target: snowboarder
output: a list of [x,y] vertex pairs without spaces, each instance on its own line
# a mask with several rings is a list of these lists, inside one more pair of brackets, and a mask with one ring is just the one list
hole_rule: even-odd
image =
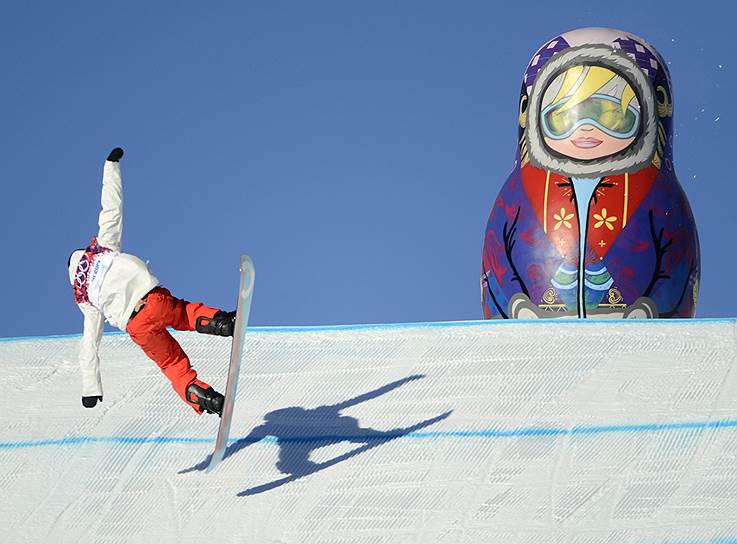
[[179,344],[168,331],[166,327],[222,336],[233,336],[235,312],[227,312],[198,303],[193,303],[173,297],[168,289],[162,287],[145,262],[135,256],[121,251],[123,208],[122,181],[119,162],[124,152],[120,147],[111,151],[104,165],[99,232],[87,248],[74,251],[68,261],[69,278],[74,290],[74,299],[84,316],[84,328],[79,355],[82,378],[82,405],[90,409],[103,400],[98,350],[105,320],[127,333],[159,367],[180,397],[199,414],[203,412],[221,414],[224,396],[199,379],[188,358]]

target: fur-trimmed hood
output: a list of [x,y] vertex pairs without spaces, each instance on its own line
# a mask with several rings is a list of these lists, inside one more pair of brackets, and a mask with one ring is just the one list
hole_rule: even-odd
[[[525,72],[520,98],[519,159],[523,164],[529,162],[534,166],[570,177],[601,177],[637,171],[653,163],[658,169],[664,160],[672,160],[672,96],[669,72],[660,55],[642,39],[622,31],[602,28],[585,28],[562,34],[546,43],[535,53]],[[543,97],[549,85],[560,75],[570,68],[581,65],[604,67],[623,77],[634,89],[640,109],[640,128],[633,143],[619,153],[591,160],[577,159],[558,154],[546,145],[542,133],[540,120]]]

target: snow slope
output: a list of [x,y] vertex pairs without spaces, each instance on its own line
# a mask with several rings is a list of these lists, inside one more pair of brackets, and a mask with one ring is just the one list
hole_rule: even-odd
[[[102,351],[104,403],[91,410],[80,405],[75,336],[0,340],[2,386],[0,424],[0,512],[5,542],[270,543],[481,543],[485,542],[648,543],[737,542],[737,321],[706,321],[604,322],[482,322],[310,328],[256,328],[249,332],[230,445],[223,463],[211,475],[202,471],[213,446],[217,418],[196,415],[179,400],[156,368],[124,334],[105,335]],[[176,332],[203,378],[223,390],[230,340]]]

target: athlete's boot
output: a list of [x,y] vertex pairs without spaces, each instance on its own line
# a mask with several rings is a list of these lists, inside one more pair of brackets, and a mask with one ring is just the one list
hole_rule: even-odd
[[194,382],[187,387],[186,394],[187,399],[191,402],[198,404],[202,409],[208,413],[214,413],[221,417],[224,401],[224,396],[216,391],[211,387],[205,389]]
[[196,331],[202,333],[230,337],[228,336],[233,336],[235,323],[236,311],[230,312],[218,311],[212,318],[204,317],[198,317],[196,321]]

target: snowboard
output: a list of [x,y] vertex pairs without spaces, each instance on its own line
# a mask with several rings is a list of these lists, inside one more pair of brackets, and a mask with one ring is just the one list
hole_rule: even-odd
[[237,303],[235,324],[231,351],[227,384],[224,396],[224,402],[214,451],[206,472],[212,472],[222,460],[227,446],[237,390],[240,366],[243,357],[245,336],[249,317],[255,278],[255,268],[252,259],[247,255],[240,255],[240,284]]

